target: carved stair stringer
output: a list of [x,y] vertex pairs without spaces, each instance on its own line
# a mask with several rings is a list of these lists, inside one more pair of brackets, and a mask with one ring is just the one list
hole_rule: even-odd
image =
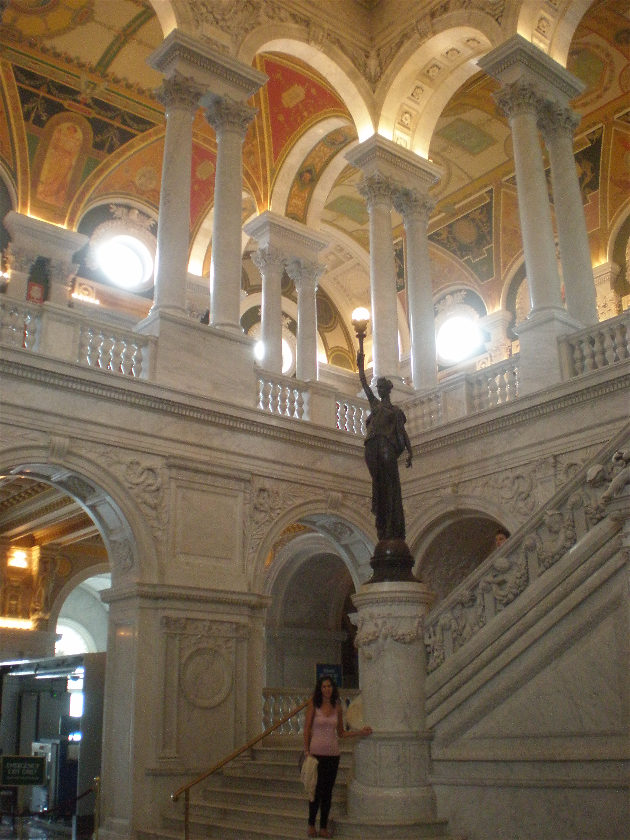
[[[629,574],[630,566],[630,425],[626,427],[511,538],[427,617],[425,637],[430,655],[445,653],[441,662],[432,669],[425,684],[427,723],[433,732],[431,781],[436,792],[439,813],[449,821],[449,830],[489,838],[500,824],[503,837],[528,836],[543,840],[623,840],[630,822],[630,648]],[[452,648],[441,649],[444,639]]]
[[[617,452],[630,450],[630,423],[628,423],[586,464],[527,520],[500,549],[494,552],[428,614],[425,623],[425,640],[429,686],[438,685],[452,669],[459,670],[458,662],[467,660],[472,649],[468,646],[495,618],[510,608],[510,615],[514,610],[513,605],[539,578],[543,577],[571,550],[575,557],[577,544],[607,515],[606,503],[601,499],[614,476],[613,456]],[[468,647],[455,661],[448,663],[464,646]]]

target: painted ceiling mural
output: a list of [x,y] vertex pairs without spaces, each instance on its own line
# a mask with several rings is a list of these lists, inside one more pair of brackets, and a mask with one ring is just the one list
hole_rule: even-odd
[[[351,368],[353,355],[349,315],[354,305],[369,305],[368,213],[357,186],[361,174],[345,163],[344,153],[357,141],[354,104],[335,83],[335,74],[326,74],[308,63],[309,50],[326,47],[349,75],[374,92],[395,71],[397,55],[417,48],[419,73],[400,87],[400,104],[390,104],[395,138],[411,137],[422,96],[465,57],[465,52],[483,47],[463,24],[435,40],[435,57],[431,51],[432,35],[441,26],[438,4],[408,3],[397,27],[394,4],[346,1],[335,23],[330,3],[321,4],[310,19],[304,3],[253,1],[251,19],[244,19],[233,3],[179,0],[178,9],[186,11],[212,45],[234,53],[262,22],[280,38],[288,26],[302,27],[309,46],[300,56],[281,51],[273,39],[255,53],[252,64],[270,79],[250,102],[259,110],[244,141],[244,217],[269,208],[280,184],[286,216],[329,233],[333,241],[321,285],[321,334],[331,362]],[[6,0],[0,33],[0,168],[20,211],[76,229],[91,207],[110,202],[131,203],[155,219],[159,205],[164,128],[164,110],[154,95],[162,77],[146,61],[163,39],[161,25],[149,0]],[[506,299],[506,286],[523,260],[509,126],[494,105],[495,81],[470,71],[441,109],[431,136],[429,155],[445,172],[434,191],[437,203],[429,228],[435,297],[460,287],[477,293],[490,313]],[[595,0],[572,36],[566,66],[587,85],[573,105],[583,118],[576,133],[575,152],[594,264],[604,262],[612,249],[610,238],[627,213],[630,193],[630,13],[627,0]],[[214,133],[200,110],[195,117],[190,211],[191,247],[197,240],[205,272],[209,264],[216,150]],[[399,269],[397,281],[402,317],[406,311],[404,272],[404,232],[399,215],[391,215]],[[503,4],[472,1],[495,27],[501,25]],[[373,11],[382,14],[380,28],[363,25]],[[451,0],[450,12],[471,4]],[[335,324],[335,339],[326,333],[325,323]]]

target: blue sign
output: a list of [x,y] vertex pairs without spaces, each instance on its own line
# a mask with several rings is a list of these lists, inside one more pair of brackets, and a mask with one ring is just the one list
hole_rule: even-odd
[[326,664],[318,663],[316,666],[316,682],[322,677],[328,677],[332,679],[338,688],[342,687],[342,664]]

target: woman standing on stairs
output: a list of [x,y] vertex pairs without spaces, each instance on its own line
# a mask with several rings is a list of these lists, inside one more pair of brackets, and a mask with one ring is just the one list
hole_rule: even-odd
[[304,752],[318,759],[318,774],[314,800],[309,802],[308,837],[317,837],[315,825],[318,810],[320,810],[320,837],[329,838],[333,836],[328,829],[328,818],[331,805],[332,793],[337,774],[340,758],[339,739],[359,735],[368,735],[373,731],[369,726],[357,731],[345,731],[343,725],[342,705],[340,700],[337,686],[331,678],[326,676],[319,679],[307,708],[304,732]]

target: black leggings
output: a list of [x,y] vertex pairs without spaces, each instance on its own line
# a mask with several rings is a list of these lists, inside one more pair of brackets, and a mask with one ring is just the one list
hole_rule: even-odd
[[309,817],[308,821],[309,825],[314,826],[318,809],[321,808],[320,817],[320,829],[326,829],[331,805],[332,793],[336,778],[340,759],[340,756],[315,756],[318,760],[318,775],[314,801],[309,802]]

